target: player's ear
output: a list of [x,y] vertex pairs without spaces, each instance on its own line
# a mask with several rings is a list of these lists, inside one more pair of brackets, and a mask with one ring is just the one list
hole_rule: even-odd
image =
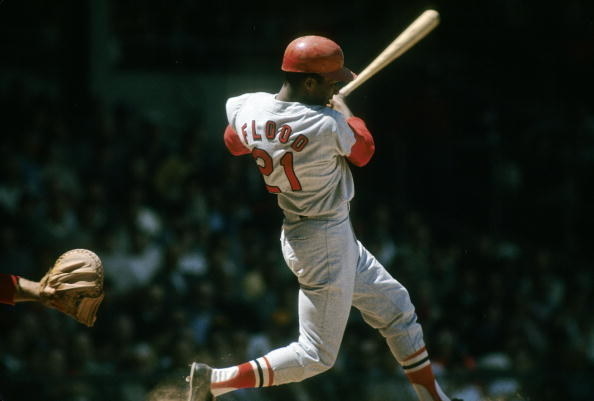
[[305,88],[307,92],[311,92],[316,88],[318,83],[316,79],[315,78],[310,76],[310,77],[305,78],[303,82],[304,88]]

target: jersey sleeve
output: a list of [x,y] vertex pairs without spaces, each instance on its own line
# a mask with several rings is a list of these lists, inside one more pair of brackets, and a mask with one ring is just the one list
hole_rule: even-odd
[[334,119],[335,126],[331,129],[337,133],[336,139],[337,138],[338,153],[342,156],[349,157],[352,148],[356,141],[356,138],[353,131],[350,127],[346,120],[341,115]]
[[230,127],[235,127],[235,120],[238,113],[241,108],[246,101],[250,94],[244,94],[239,96],[229,98],[226,102],[226,112],[228,123],[232,126]]
[[250,153],[250,149],[245,146],[236,132],[231,125],[228,125],[224,132],[224,142],[227,148],[232,155],[237,156],[248,154]]
[[355,142],[351,148],[347,158],[350,162],[359,167],[365,166],[371,159],[375,151],[375,145],[374,140],[364,121],[360,118],[354,116],[347,119],[347,123],[354,133],[355,138]]
[[0,273],[0,303],[2,303],[11,305],[15,305],[14,298],[18,277],[14,275]]
[[341,118],[336,118],[339,154],[346,157],[350,162],[356,166],[361,167],[365,165],[369,162],[375,151],[375,146],[373,138],[364,121],[360,118],[352,116],[347,119]]
[[224,131],[224,143],[232,155],[238,156],[250,153],[250,151],[241,140],[235,128],[236,118],[239,111],[249,96],[251,94],[246,94],[229,98],[226,103],[226,111],[227,119],[229,124]]

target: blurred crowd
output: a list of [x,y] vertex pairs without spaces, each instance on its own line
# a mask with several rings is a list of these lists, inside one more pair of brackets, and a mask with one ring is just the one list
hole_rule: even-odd
[[[465,40],[449,49],[438,66],[419,51],[421,69],[404,61],[399,70],[405,78],[417,73],[414,88],[401,78],[398,89],[404,95],[366,107],[370,125],[389,134],[377,136],[379,156],[365,169],[354,171],[357,193],[351,206],[353,223],[360,239],[411,293],[439,381],[448,393],[468,401],[522,401],[591,400],[594,393],[594,282],[593,255],[588,234],[594,221],[594,109],[586,107],[592,94],[581,91],[592,60],[591,41],[581,30],[591,31],[591,21],[583,26],[587,3],[573,0],[566,9],[533,7],[527,3],[481,4],[489,12],[478,12],[473,1],[450,11],[450,17],[462,15],[458,23],[441,24],[442,34],[460,34]],[[282,216],[250,157],[231,157],[222,143],[222,132],[209,132],[198,113],[175,128],[152,119],[128,103],[106,104],[103,99],[41,90],[17,79],[0,83],[0,218],[0,271],[38,280],[62,252],[74,248],[92,248],[104,262],[106,294],[94,328],[86,328],[66,316],[36,304],[0,305],[0,401],[171,401],[184,399],[186,366],[196,359],[218,367],[234,366],[297,338],[297,285],[281,256],[279,239]],[[121,38],[119,67],[165,69],[198,68],[202,71],[257,68],[272,41],[280,42],[279,33],[298,32],[312,19],[330,32],[391,14],[382,8],[363,5],[343,18],[330,18],[335,12],[331,3],[311,2],[318,12],[300,16],[288,2],[280,12],[271,1],[265,15],[246,2],[229,18],[232,3],[177,2],[177,6],[153,1],[145,8],[132,1],[107,1],[111,11],[110,31]],[[334,369],[301,383],[273,388],[239,391],[220,397],[222,401],[413,401],[411,390],[380,335],[366,325],[354,309]],[[42,71],[78,71],[78,80],[86,79],[68,43],[80,39],[62,27],[86,25],[83,17],[70,18],[71,3],[24,6],[28,18],[14,18],[4,12],[10,38],[23,36],[13,45],[20,57],[5,56],[6,66]],[[479,13],[490,36],[468,35],[473,13]],[[523,40],[530,18],[557,22]],[[443,93],[430,86],[418,87],[419,73],[443,80]],[[528,41],[536,49],[534,57],[500,58],[502,46],[524,56]],[[395,27],[379,22],[367,34],[390,38]],[[247,54],[253,57],[254,65],[235,62]],[[506,20],[506,29],[493,28],[498,18]],[[62,77],[75,92],[78,81]],[[394,3],[397,16],[406,6]],[[456,79],[442,76],[456,70]],[[559,60],[549,55],[556,46]],[[513,97],[502,86],[514,87]],[[253,24],[260,17],[267,24]]]
[[[4,401],[37,399],[66,401],[182,399],[187,364],[197,359],[221,367],[240,363],[296,338],[296,283],[282,260],[279,243],[281,215],[249,157],[232,158],[224,147],[220,133],[206,132],[198,117],[181,130],[155,123],[127,104],[108,106],[95,98],[73,106],[57,95],[33,90],[17,80],[0,90],[3,138],[0,149],[0,270],[38,280],[61,252],[78,247],[93,249],[102,258],[106,272],[106,296],[95,327],[88,329],[65,316],[32,303],[0,307],[0,399]],[[446,390],[470,400],[586,400],[591,393],[594,368],[593,273],[587,255],[569,260],[562,251],[512,236],[491,236],[488,231],[472,230],[455,237],[434,233],[431,220],[417,209],[392,209],[391,200],[376,192],[372,205],[352,202],[353,222],[361,240],[411,292],[437,374]],[[228,400],[413,400],[409,387],[379,334],[364,324],[357,311],[353,311],[337,364],[330,372],[302,383],[270,389],[237,391],[220,398]],[[372,192],[373,182],[358,181],[358,193]]]

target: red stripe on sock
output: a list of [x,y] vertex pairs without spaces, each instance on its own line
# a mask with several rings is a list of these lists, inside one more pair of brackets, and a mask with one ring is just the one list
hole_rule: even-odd
[[246,362],[238,366],[238,372],[236,376],[229,380],[221,382],[214,383],[210,384],[212,389],[221,388],[233,388],[237,389],[242,388],[254,388],[256,385],[256,378],[255,373],[252,366],[250,362]]
[[427,365],[427,366],[417,371],[410,373],[405,373],[411,383],[425,387],[435,401],[440,401],[441,399],[437,392],[435,385],[435,378],[432,369],[431,365]]
[[268,375],[269,379],[268,382],[268,386],[272,386],[273,384],[274,375],[270,363],[266,357],[264,356],[263,358],[266,363],[267,367]]

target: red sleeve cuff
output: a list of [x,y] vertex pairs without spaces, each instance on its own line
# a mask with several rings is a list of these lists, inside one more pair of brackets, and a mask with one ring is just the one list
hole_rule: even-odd
[[224,141],[226,146],[232,155],[236,156],[248,154],[251,152],[241,141],[238,135],[234,129],[229,125],[225,128],[224,137]]
[[350,162],[359,167],[365,166],[371,159],[375,151],[375,147],[374,140],[372,135],[366,126],[365,122],[360,118],[354,116],[347,119],[347,122],[353,131],[356,139],[355,144],[352,146],[350,155],[347,158]]
[[18,276],[14,275],[4,274],[0,274],[0,303],[15,305],[14,298],[16,291],[18,279]]

